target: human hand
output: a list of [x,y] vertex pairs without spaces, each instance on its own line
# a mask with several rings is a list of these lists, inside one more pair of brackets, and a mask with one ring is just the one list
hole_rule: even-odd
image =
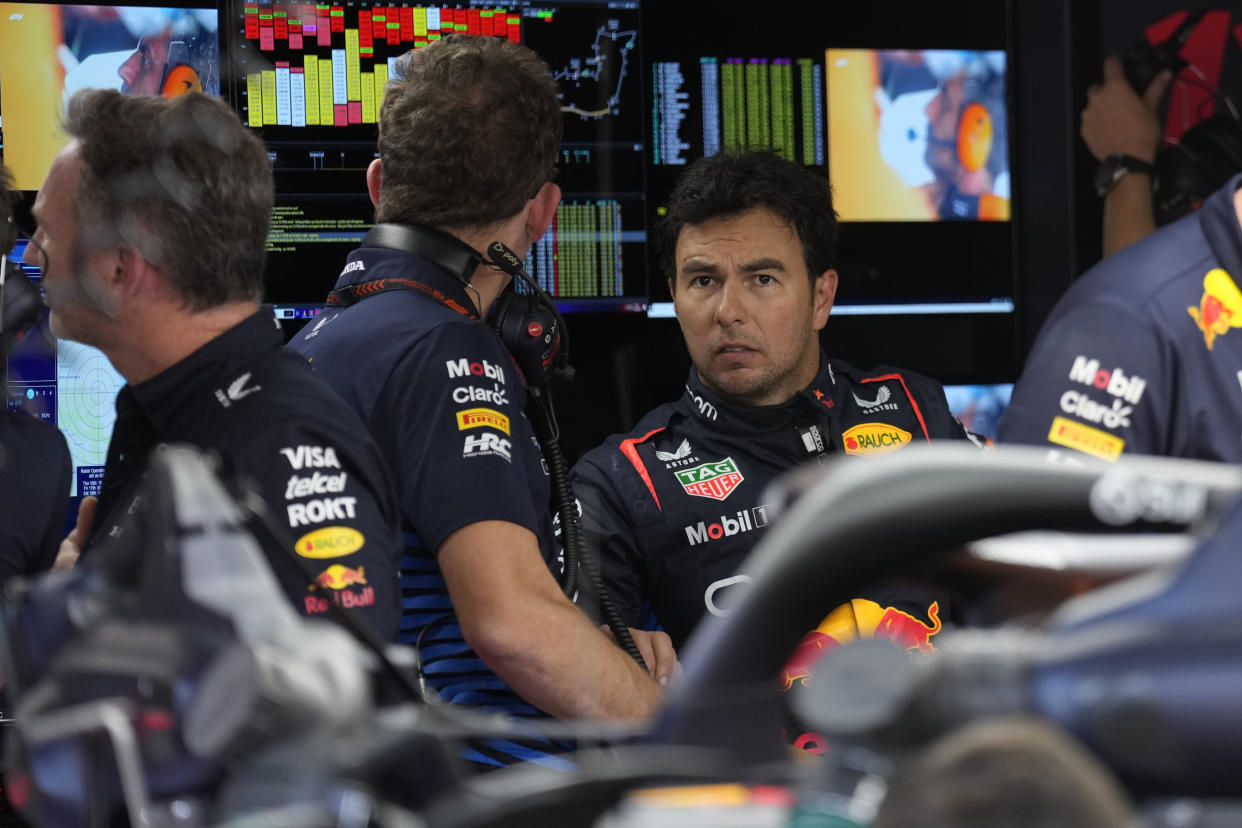
[[1126,80],[1120,59],[1111,55],[1104,63],[1104,81],[1088,88],[1086,107],[1081,112],[1080,134],[1092,155],[1099,161],[1113,154],[1129,155],[1144,161],[1153,162],[1164,132],[1157,117],[1158,107],[1173,78],[1166,69],[1156,77],[1140,97]]
[[52,567],[53,571],[70,569],[74,567],[79,557],[82,546],[88,537],[93,520],[97,501],[96,496],[86,496],[81,502],[74,528],[61,543],[55,560]]
[[[681,666],[677,659],[670,637],[662,631],[648,631],[630,627],[629,632],[643,658],[650,675],[664,686],[681,675]],[[607,625],[601,625],[603,632],[611,638],[615,638]]]

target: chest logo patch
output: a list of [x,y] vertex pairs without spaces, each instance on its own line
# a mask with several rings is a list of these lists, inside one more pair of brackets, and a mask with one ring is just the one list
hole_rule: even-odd
[[875,455],[888,453],[900,449],[911,441],[911,433],[890,424],[876,423],[863,423],[846,430],[842,436],[845,453],[853,455]]
[[1198,308],[1192,306],[1187,308],[1189,314],[1203,334],[1206,347],[1212,351],[1216,338],[1225,334],[1233,327],[1242,326],[1242,295],[1235,283],[1224,269],[1214,268],[1205,275],[1203,283],[1204,289]]
[[674,473],[685,492],[690,495],[724,501],[745,479],[730,456],[723,460],[699,465],[692,468],[674,471]]

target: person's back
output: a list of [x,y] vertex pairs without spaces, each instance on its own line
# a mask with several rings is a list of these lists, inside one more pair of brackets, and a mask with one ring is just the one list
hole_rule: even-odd
[[[524,251],[547,230],[561,197],[553,180],[563,118],[548,66],[525,47],[496,38],[453,36],[406,54],[386,92],[379,120],[379,157],[368,170],[368,186],[378,222],[344,266],[322,316],[290,342],[364,420],[380,444],[397,487],[404,540],[402,641],[415,645],[427,685],[445,700],[510,714],[586,718],[641,719],[651,714],[660,688],[564,596],[555,578],[560,549],[552,526],[548,468],[525,414],[525,379],[485,318],[510,279],[478,253],[496,242]],[[480,767],[498,767],[523,759],[562,768],[564,743],[491,740],[473,745],[465,756]]]
[[1242,362],[1242,335],[1230,333],[1242,320],[1242,296],[1236,280],[1242,277],[1242,237],[1236,193],[1242,177],[1236,177],[1192,214],[1137,242],[1093,267],[1063,295],[1041,330],[998,428],[998,441],[1051,446],[1056,457],[1094,457],[1111,461],[1124,452],[1237,462],[1242,459],[1242,398],[1237,371]]

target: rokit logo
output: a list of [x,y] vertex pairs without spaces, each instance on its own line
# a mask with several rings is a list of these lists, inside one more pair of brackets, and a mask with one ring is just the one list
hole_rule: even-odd
[[462,358],[463,359],[445,361],[449,378],[474,377],[486,377],[500,384],[505,384],[504,372],[502,368],[492,364],[486,360],[472,361]]
[[696,524],[684,527],[688,543],[691,547],[714,540],[738,535],[768,525],[769,521],[767,511],[770,507],[770,503],[737,511],[734,516],[721,516],[718,522],[708,523],[700,521]]
[[1069,380],[1104,390],[1113,396],[1118,397],[1133,405],[1138,404],[1145,390],[1146,380],[1136,375],[1127,376],[1119,366],[1110,371],[1102,370],[1098,360],[1079,355],[1075,359],[1069,373]]

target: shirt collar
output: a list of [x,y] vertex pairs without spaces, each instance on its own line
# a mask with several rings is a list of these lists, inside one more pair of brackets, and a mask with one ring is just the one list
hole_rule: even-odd
[[351,252],[343,269],[334,286],[334,290],[381,279],[413,278],[440,292],[463,307],[474,310],[475,300],[461,280],[426,258],[404,251],[385,248],[358,248]]
[[805,418],[808,406],[819,409],[826,415],[829,409],[835,408],[838,388],[832,366],[821,350],[819,371],[811,383],[787,402],[769,406],[750,406],[726,400],[703,384],[696,369],[692,366],[686,383],[685,396],[686,404],[692,415],[709,422],[761,430],[767,430],[785,427]]
[[282,348],[283,336],[270,308],[264,307],[164,371],[139,384],[125,386],[121,392],[127,403],[135,404],[157,429],[175,422],[187,401],[197,405],[205,389],[224,388],[242,375],[241,367],[253,361],[256,356]]

